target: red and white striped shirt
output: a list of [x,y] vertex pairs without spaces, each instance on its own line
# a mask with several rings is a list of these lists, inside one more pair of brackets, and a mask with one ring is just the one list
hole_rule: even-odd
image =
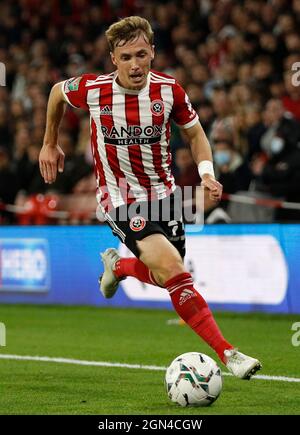
[[81,77],[69,79],[62,84],[63,93],[67,102],[74,107],[88,109],[90,114],[91,140],[97,183],[98,193],[97,198],[99,203],[106,212],[127,203],[164,198],[174,191],[176,187],[170,166],[171,162],[170,141],[170,123],[171,119],[185,129],[194,126],[198,121],[198,116],[192,106],[186,93],[176,80],[170,76],[151,70],[148,75],[146,86],[140,90],[130,90],[122,88],[116,81],[117,72],[99,76],[92,74],[86,74]]

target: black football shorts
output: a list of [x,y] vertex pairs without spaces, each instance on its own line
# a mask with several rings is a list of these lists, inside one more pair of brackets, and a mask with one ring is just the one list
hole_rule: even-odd
[[132,204],[125,204],[105,214],[106,221],[112,229],[113,234],[119,238],[133,253],[139,259],[140,253],[137,244],[138,241],[152,234],[158,233],[163,234],[178,251],[183,259],[185,255],[185,236],[184,225],[182,221],[182,202],[176,201],[176,197],[173,193],[166,198],[149,202],[136,202]]

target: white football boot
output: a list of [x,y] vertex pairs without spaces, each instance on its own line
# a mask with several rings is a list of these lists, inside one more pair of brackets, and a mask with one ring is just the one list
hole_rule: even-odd
[[115,263],[121,258],[119,255],[117,250],[113,248],[108,248],[105,252],[100,254],[104,266],[104,270],[103,274],[99,278],[98,282],[99,284],[99,288],[105,298],[112,298],[116,292],[118,288],[119,282],[125,278],[117,278],[114,273]]
[[226,366],[233,375],[242,379],[250,379],[252,375],[254,375],[257,371],[261,369],[262,366],[259,360],[255,359],[240,352],[236,349],[230,349],[223,351],[226,358]]

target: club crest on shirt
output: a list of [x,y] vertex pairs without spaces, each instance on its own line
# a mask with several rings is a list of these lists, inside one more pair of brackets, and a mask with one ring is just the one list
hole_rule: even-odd
[[129,226],[130,226],[131,230],[136,231],[134,232],[140,231],[145,227],[146,223],[146,221],[144,217],[140,216],[136,216],[132,218],[131,218]]
[[76,91],[79,89],[79,85],[82,77],[75,77],[68,79],[65,83],[64,89],[65,93],[67,93],[71,91]]
[[154,100],[153,102],[152,100],[151,106],[150,108],[153,115],[155,116],[159,116],[163,114],[164,112],[164,105],[163,101],[159,100]]

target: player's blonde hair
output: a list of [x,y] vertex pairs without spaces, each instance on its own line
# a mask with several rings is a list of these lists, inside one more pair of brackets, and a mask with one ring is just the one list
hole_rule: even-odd
[[131,41],[143,34],[151,46],[153,43],[153,32],[150,23],[145,19],[141,17],[137,16],[131,16],[123,19],[111,25],[105,33],[108,43],[110,51],[113,52],[116,47],[124,45],[126,42]]

